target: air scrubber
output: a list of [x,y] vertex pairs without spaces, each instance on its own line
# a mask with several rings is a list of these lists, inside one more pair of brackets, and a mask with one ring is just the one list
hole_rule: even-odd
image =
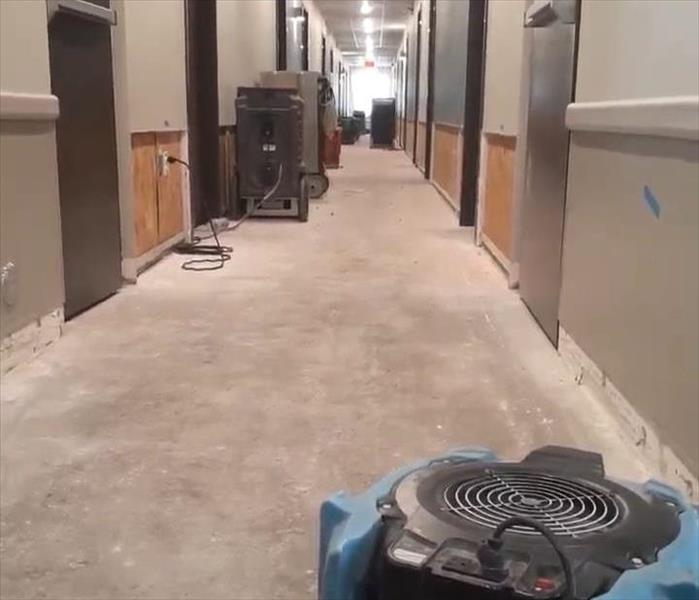
[[323,107],[320,100],[321,74],[313,71],[272,71],[260,73],[261,85],[268,88],[278,88],[293,89],[303,100],[302,134],[303,154],[303,160],[309,197],[315,199],[320,197],[329,189],[329,180],[326,175],[322,159],[321,130],[321,123],[323,116]]
[[500,462],[492,452],[479,449],[466,449],[408,466],[385,477],[360,496],[335,495],[322,505],[318,596],[323,600],[561,600],[599,598],[607,600],[686,600],[699,598],[699,519],[696,511],[676,490],[652,481],[639,486],[606,479],[601,455],[565,448],[550,446],[534,451],[519,463]]
[[240,87],[236,100],[236,123],[238,199],[244,204],[246,213],[255,216],[294,216],[304,222],[308,220],[309,198],[302,156],[303,135],[302,130],[303,101],[293,89]]

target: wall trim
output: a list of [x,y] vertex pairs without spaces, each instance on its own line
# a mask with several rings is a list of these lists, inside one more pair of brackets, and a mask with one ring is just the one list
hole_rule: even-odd
[[508,276],[508,286],[509,284],[509,274],[511,270],[511,263],[493,241],[481,230],[480,236],[480,240],[482,244]]
[[6,336],[2,341],[0,351],[0,372],[4,374],[18,366],[27,362],[39,354],[48,346],[60,338],[64,322],[64,315],[63,308],[57,308],[47,314],[40,317],[24,327]]
[[432,122],[434,128],[438,127],[447,130],[461,134],[463,133],[463,126],[437,120]]
[[559,353],[566,365],[572,370],[576,383],[583,385],[612,412],[613,416],[618,420],[627,439],[650,464],[651,468],[660,473],[664,480],[685,492],[693,502],[699,501],[699,482],[696,477],[677,456],[671,448],[662,442],[654,427],[638,413],[632,405],[607,377],[605,373],[580,347],[561,325],[559,329]]
[[124,259],[133,261],[132,265],[134,266],[138,274],[162,258],[172,247],[185,239],[185,232],[179,232],[170,238],[152,248],[140,256],[132,259]]
[[55,121],[59,115],[59,101],[56,96],[49,94],[43,94],[21,93],[0,90],[0,120],[31,121]]
[[577,102],[568,105],[566,113],[566,126],[573,131],[589,131],[673,138],[699,141],[699,96],[679,96],[671,97],[647,98],[597,102]]
[[449,197],[449,195],[441,186],[436,180],[430,178],[430,182],[438,193],[452,210],[458,215],[458,207],[454,201]]

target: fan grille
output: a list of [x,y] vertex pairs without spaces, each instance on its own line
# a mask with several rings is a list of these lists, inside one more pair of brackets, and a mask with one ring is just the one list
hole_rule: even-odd
[[[469,521],[488,528],[494,528],[507,518],[518,516],[529,517],[546,526],[557,536],[576,537],[606,531],[621,520],[625,512],[623,503],[612,494],[588,484],[543,473],[529,472],[513,472],[488,470],[481,476],[452,483],[445,488],[443,498],[446,505],[446,510]],[[516,526],[509,530],[524,535],[540,535],[536,530],[525,526]]]

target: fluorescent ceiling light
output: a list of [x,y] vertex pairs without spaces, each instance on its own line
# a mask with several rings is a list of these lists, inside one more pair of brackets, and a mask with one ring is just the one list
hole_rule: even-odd
[[363,31],[368,34],[372,33],[373,31],[373,27],[372,20],[369,18],[364,18],[362,23]]
[[407,26],[406,24],[398,23],[395,23],[391,24],[384,24],[383,26],[383,30],[388,30],[397,31],[404,30],[408,27]]
[[367,1],[369,0],[363,0],[360,10],[361,14],[366,15],[370,13],[373,9],[372,5]]
[[373,50],[374,46],[374,44],[373,39],[369,36],[367,36],[365,42],[365,43],[367,50]]

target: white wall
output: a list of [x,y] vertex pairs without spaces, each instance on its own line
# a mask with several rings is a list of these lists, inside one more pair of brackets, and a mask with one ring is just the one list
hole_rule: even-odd
[[0,5],[0,73],[2,90],[29,93],[50,93],[50,83],[47,28],[46,5],[42,2],[28,2],[21,0],[1,0]]
[[576,101],[580,102],[688,95],[699,95],[699,45],[698,41],[699,3],[692,0],[647,0],[632,2],[624,0],[610,0],[603,2],[582,2],[580,49],[577,77]]
[[129,0],[124,3],[125,34],[127,66],[130,131],[134,132],[160,130],[185,130],[187,126],[184,7],[183,0],[138,1]]
[[276,6],[274,0],[217,0],[219,107],[219,121],[221,125],[230,125],[235,123],[235,101],[238,86],[252,86],[259,82],[260,71],[267,71],[276,69]]
[[519,99],[522,58],[524,0],[490,0],[488,4],[483,127],[484,132],[505,135],[517,135],[519,128]]
[[325,31],[325,24],[321,14],[314,2],[311,0],[304,0],[303,4],[308,12],[309,18],[309,70],[321,72],[322,64],[322,37]]
[[[629,402],[695,475],[699,475],[699,442],[696,429],[699,422],[699,328],[697,307],[699,303],[699,145],[696,141],[606,132],[572,131],[566,208],[560,317],[561,325]],[[699,94],[699,2],[670,1],[618,2],[583,2],[582,8],[576,102],[621,100],[694,95]],[[650,190],[661,206],[657,217],[648,207],[645,190]],[[670,478],[675,469],[666,465]]]
[[429,34],[430,4],[428,0],[420,0],[416,3],[415,16],[416,20],[418,11],[422,6],[422,15],[420,65],[419,77],[420,77],[418,105],[418,120],[424,123],[427,119],[428,74],[429,70]]
[[[7,112],[0,110],[0,265],[13,262],[16,268],[16,295],[12,306],[0,301],[0,338],[9,335],[63,305],[64,300],[58,178],[54,121],[50,120],[9,120]],[[50,94],[50,79],[46,4],[42,2],[28,2],[24,0],[0,0],[0,92],[3,98],[0,105],[4,104],[7,93],[26,93],[40,95],[45,102]]]

